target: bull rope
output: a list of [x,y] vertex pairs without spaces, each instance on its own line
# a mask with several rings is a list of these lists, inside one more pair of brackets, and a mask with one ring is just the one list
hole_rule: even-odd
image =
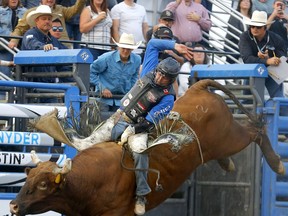
[[162,185],[160,183],[159,185],[160,175],[160,171],[156,169],[151,168],[145,169],[134,168],[130,168],[126,166],[125,165],[123,161],[124,161],[125,151],[127,150],[128,152],[126,145],[124,145],[123,148],[121,160],[121,166],[125,169],[129,171],[141,171],[145,172],[143,171],[149,172],[149,171],[157,174],[157,178],[155,183],[156,185],[155,190],[158,191],[162,191],[163,189]]
[[173,126],[174,126],[176,121],[177,121],[187,127],[191,132],[193,136],[196,140],[199,151],[200,156],[201,160],[201,164],[203,165],[204,164],[204,160],[203,153],[199,139],[195,131],[182,119],[180,114],[179,113],[175,111],[171,111],[167,116],[168,119],[173,120],[173,122],[169,130],[171,130]]

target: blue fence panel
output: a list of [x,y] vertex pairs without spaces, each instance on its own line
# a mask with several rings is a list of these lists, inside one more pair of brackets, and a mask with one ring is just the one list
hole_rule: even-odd
[[[278,175],[271,170],[266,161],[263,161],[262,191],[262,197],[261,216],[288,216],[288,177],[287,173],[282,176]],[[282,161],[288,161],[288,143],[279,140],[279,134],[284,140],[287,135],[288,138],[288,116],[280,116],[280,108],[288,107],[288,99],[284,98],[275,98],[267,101],[264,110],[267,116],[267,131],[272,145],[274,150],[281,156]],[[287,172],[288,168],[288,163],[283,162]]]

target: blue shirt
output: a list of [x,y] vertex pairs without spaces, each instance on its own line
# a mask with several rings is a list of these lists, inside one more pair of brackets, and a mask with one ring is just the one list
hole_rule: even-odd
[[[7,36],[9,36],[13,30],[12,28],[12,24],[11,20],[12,16],[12,10],[10,7],[6,7],[0,6],[0,35]],[[23,7],[18,7],[16,10],[16,15],[20,20],[23,16],[23,15],[27,9]]]
[[[96,86],[95,92],[101,93],[105,89],[110,90],[113,95],[125,95],[133,86],[136,82],[138,78],[139,70],[141,63],[141,58],[138,54],[131,53],[129,60],[125,63],[121,62],[119,51],[112,51],[105,53],[100,56],[91,64],[90,69],[90,83]],[[111,106],[115,105],[120,106],[120,99],[115,99],[99,98],[100,101],[107,104]]]
[[[148,73],[153,73],[156,68],[158,64],[158,56],[160,51],[166,50],[170,50],[174,49],[175,45],[175,41],[171,40],[157,39],[152,39],[148,42],[147,47],[145,52],[144,61],[142,65],[142,71],[140,77],[144,76]],[[158,123],[157,122],[165,117],[172,109],[174,105],[174,96],[172,95],[166,95],[161,99],[159,103],[152,108],[148,113],[145,118],[149,121]]]

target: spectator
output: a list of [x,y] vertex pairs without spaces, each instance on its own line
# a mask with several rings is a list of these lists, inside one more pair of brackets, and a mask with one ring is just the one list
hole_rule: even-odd
[[285,1],[283,0],[275,0],[273,6],[274,9],[272,15],[271,13],[267,21],[271,23],[271,25],[268,25],[267,28],[271,31],[276,33],[285,41],[286,49],[288,48],[287,29],[288,25],[287,20],[288,22],[288,16],[286,12],[285,11],[286,6],[285,5]]
[[[182,96],[188,88],[189,79],[191,72],[192,67],[197,64],[209,64],[209,58],[206,52],[193,52],[193,58],[189,61],[186,62],[181,66],[180,73],[178,76],[178,85],[179,83],[178,90],[178,97]],[[206,50],[204,46],[200,44],[196,44],[193,48],[193,50],[197,50],[202,51]],[[187,73],[187,75],[185,74],[181,74],[183,73]]]
[[175,16],[175,21],[172,26],[172,30],[174,34],[178,37],[181,43],[185,43],[189,42],[193,45],[202,41],[203,36],[202,35],[202,30],[209,31],[211,27],[212,23],[209,16],[207,9],[203,7],[204,6],[191,0],[177,0],[174,2],[172,2],[167,5],[166,10],[172,10]]
[[[110,16],[110,13],[108,9],[106,0],[90,0],[90,6],[87,6],[82,12],[80,18],[80,31],[82,34],[82,42],[95,42],[99,43],[110,44],[111,40],[111,34],[112,20]],[[112,49],[110,46],[100,45],[88,45],[88,49],[89,49],[93,56],[94,60],[104,53]]]
[[[173,35],[173,33],[171,29],[170,29],[173,24],[174,20],[174,15],[172,11],[168,10],[164,10],[161,14],[160,18],[159,19],[159,23],[149,30],[147,31],[146,38],[146,43],[148,43],[151,38],[166,39],[175,40],[176,43],[180,43],[179,39]],[[171,56],[175,59],[181,64],[183,64],[184,60],[182,56],[178,56],[180,55],[175,50],[173,51],[165,50],[159,52],[159,61],[160,61],[170,56]]]
[[[230,43],[226,42],[224,43],[228,46],[231,47],[235,50],[239,52],[238,46],[239,40],[232,35],[230,34],[233,34],[239,38],[241,34],[237,31],[233,29],[235,28],[242,32],[245,30],[244,27],[244,25],[242,21],[238,19],[231,15],[228,21],[228,24],[232,26],[228,26],[227,30],[226,39],[230,41],[236,45],[234,46],[230,45]],[[241,13],[243,17],[247,18],[251,18],[252,12],[252,0],[240,0],[238,3],[236,10]],[[235,61],[228,56],[227,57],[226,61],[229,63],[235,63]],[[231,50],[226,48],[225,47],[225,51],[231,52]],[[230,27],[233,26],[234,28]]]
[[[248,64],[255,63],[263,64],[267,66],[271,65],[278,66],[280,62],[280,57],[285,56],[286,58],[287,51],[285,47],[285,42],[280,36],[273,32],[267,30],[267,25],[269,25],[267,18],[267,13],[263,11],[254,11],[251,19],[245,20],[245,24],[249,25],[249,29],[241,34],[239,43],[239,47],[240,53],[244,63]],[[278,84],[269,76],[265,81],[265,85],[271,98],[276,97],[284,97],[283,92],[283,83]],[[288,112],[284,111],[287,116]],[[272,52],[272,46],[274,50]]]
[[141,61],[141,57],[138,55],[130,52],[138,47],[141,43],[141,41],[135,44],[133,35],[129,34],[123,33],[120,38],[119,43],[115,42],[118,46],[118,50],[108,52],[102,55],[96,60],[91,64],[90,77],[90,83],[95,85],[95,92],[102,96],[98,100],[101,104],[100,108],[102,112],[111,112],[111,111],[115,112],[120,106],[120,98],[112,98],[116,95],[125,95],[132,87],[136,82],[138,78]]
[[[67,20],[66,21],[66,28],[68,36],[70,40],[80,41],[81,39],[81,33],[79,29],[79,26],[80,14],[75,14],[71,19]],[[58,4],[63,6],[68,7],[75,5],[76,1],[77,0],[58,0],[57,3]],[[80,48],[80,44],[78,43],[73,43],[73,47],[74,49],[78,49]]]
[[253,12],[256,10],[260,11],[264,11],[268,14],[271,14],[273,11],[273,4],[274,0],[253,0],[253,4],[252,11]]
[[[144,42],[146,37],[146,34],[148,30],[148,22],[145,8],[142,6],[138,4],[133,2],[133,0],[124,0],[124,1],[114,6],[111,11],[113,23],[112,30],[112,35],[115,40],[118,41],[121,34],[124,32],[131,34],[133,34],[136,41],[140,41]],[[137,49],[133,52],[140,54],[142,53],[142,49]]]
[[[51,8],[47,5],[41,5],[34,10],[36,11],[32,11],[27,14],[26,21],[29,26],[33,27],[24,34],[21,49],[24,50],[42,50],[47,51],[55,49],[64,49],[68,48],[62,44],[55,38],[49,32],[52,27],[52,20],[60,17],[59,15],[51,12]],[[36,72],[51,72],[62,71],[61,66],[56,66],[52,65],[50,66],[34,66],[29,69],[29,71]],[[31,81],[51,83],[59,82],[59,78],[36,78]],[[46,102],[58,102],[52,98],[50,99],[42,99],[39,101],[43,103]]]
[[40,0],[24,0],[22,3],[25,8],[29,9],[34,7],[38,7],[40,3]]
[[64,29],[62,25],[62,23],[60,19],[58,18],[57,18],[53,20],[52,23],[52,27],[49,32],[50,32],[51,35],[57,39],[60,39],[63,31]]
[[174,22],[174,15],[172,11],[168,10],[164,10],[161,14],[157,25],[153,26],[153,28],[149,29],[146,34],[146,43],[148,43],[152,36],[155,31],[161,26],[165,26],[171,28]]
[[[173,36],[172,30],[168,27],[164,26],[160,26],[153,34],[153,38],[162,39],[175,40],[176,44],[178,42],[179,44],[179,40],[178,38]],[[176,50],[162,50],[164,51],[159,51],[159,55],[158,57],[159,61],[160,61],[168,57],[172,57],[173,58],[177,61],[182,65],[184,62],[184,58],[181,56],[179,54]],[[173,87],[176,88],[176,86]]]
[[[27,9],[22,6],[20,0],[3,0],[2,2],[2,6],[0,6],[0,15],[1,19],[0,24],[0,36],[9,36],[11,33],[15,28],[17,24],[19,19],[21,19],[23,15]],[[13,61],[13,55],[8,51],[4,48],[0,46],[0,59],[6,61]],[[9,77],[13,76],[12,75],[11,72],[11,68],[10,68],[6,66],[0,66],[0,71]]]
[[[76,14],[81,12],[84,6],[86,1],[81,0],[77,0],[75,5],[70,7],[64,7],[60,5],[55,4],[55,0],[41,0],[41,4],[44,5],[51,7],[52,12],[56,14],[61,14],[61,15],[60,19],[64,28],[61,39],[68,40],[69,40],[69,38],[67,34],[65,23],[65,21],[70,19]],[[29,30],[31,26],[26,22],[26,17],[29,12],[37,10],[36,9],[35,7],[26,11],[22,18],[19,22],[14,31],[12,32],[12,36],[23,36],[27,30]],[[13,48],[18,46],[19,40],[17,39],[12,39],[9,44],[9,47],[13,49]]]

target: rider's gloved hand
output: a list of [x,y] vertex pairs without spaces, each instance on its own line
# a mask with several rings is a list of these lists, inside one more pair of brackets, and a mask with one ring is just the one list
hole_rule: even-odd
[[135,134],[135,128],[131,125],[129,125],[122,134],[121,137],[121,142],[117,144],[122,145],[128,141],[128,137]]

